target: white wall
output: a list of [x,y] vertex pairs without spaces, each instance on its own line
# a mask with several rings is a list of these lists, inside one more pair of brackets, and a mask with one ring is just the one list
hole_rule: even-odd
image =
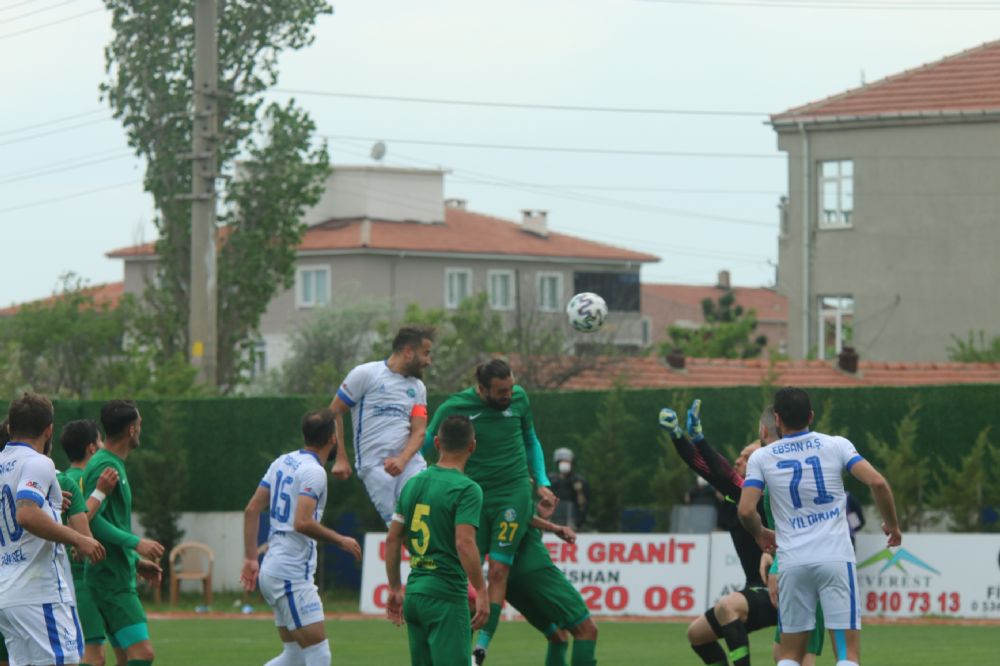
[[[243,513],[238,511],[231,512],[193,512],[181,514],[180,526],[184,531],[183,541],[196,541],[206,544],[214,553],[213,578],[213,590],[218,591],[240,589],[239,579],[243,558]],[[181,592],[198,592],[202,589],[199,581],[181,583]],[[144,534],[137,514],[133,514],[133,532],[140,535]],[[164,591],[165,598],[169,591],[165,586]]]

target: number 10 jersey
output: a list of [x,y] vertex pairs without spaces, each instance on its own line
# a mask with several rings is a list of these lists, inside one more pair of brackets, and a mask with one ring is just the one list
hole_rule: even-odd
[[795,565],[826,562],[855,562],[846,515],[846,496],[842,474],[862,459],[851,442],[842,437],[806,431],[787,436],[753,453],[748,461],[744,487],[768,488],[774,517],[780,565],[782,569]]

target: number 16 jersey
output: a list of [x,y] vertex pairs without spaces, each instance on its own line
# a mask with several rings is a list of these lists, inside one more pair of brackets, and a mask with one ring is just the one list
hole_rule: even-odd
[[851,442],[843,437],[805,431],[786,436],[754,452],[748,460],[744,487],[769,488],[781,567],[823,562],[855,562],[846,515],[846,496],[842,474],[862,459]]
[[305,496],[316,499],[315,520],[321,520],[327,497],[327,475],[316,454],[306,449],[282,455],[271,464],[260,485],[269,489],[270,494],[268,550],[261,566],[261,573],[278,578],[291,581],[305,580],[311,581],[316,569],[317,552],[315,539],[294,530],[294,521],[299,498]]

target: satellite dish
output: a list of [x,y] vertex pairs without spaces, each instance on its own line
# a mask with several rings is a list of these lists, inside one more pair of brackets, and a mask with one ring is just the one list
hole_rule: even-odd
[[382,141],[377,141],[372,147],[370,153],[371,158],[376,161],[381,161],[384,157],[387,151],[385,143]]

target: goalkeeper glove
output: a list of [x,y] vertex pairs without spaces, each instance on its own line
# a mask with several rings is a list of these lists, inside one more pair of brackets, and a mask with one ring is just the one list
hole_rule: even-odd
[[701,399],[695,399],[687,413],[686,427],[688,435],[693,442],[703,441],[704,437],[700,416]]
[[659,423],[660,427],[669,432],[672,438],[676,439],[680,439],[683,434],[680,427],[677,413],[672,408],[662,408],[659,414]]

